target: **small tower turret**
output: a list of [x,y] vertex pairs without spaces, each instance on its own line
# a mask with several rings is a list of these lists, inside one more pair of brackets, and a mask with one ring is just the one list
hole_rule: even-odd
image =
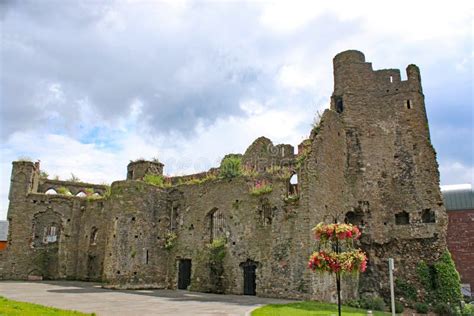
[[127,180],[142,180],[148,174],[159,175],[163,175],[163,170],[164,164],[158,161],[136,160],[138,161],[133,161],[128,164],[127,169]]
[[34,163],[30,161],[13,161],[12,164],[12,168],[11,181],[9,195],[9,200],[12,201],[13,200],[24,199],[27,193],[32,192],[36,192],[38,187],[39,173],[39,162]]

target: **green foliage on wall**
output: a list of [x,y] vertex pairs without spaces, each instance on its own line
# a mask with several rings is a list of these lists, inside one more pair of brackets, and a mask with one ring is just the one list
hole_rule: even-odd
[[417,267],[417,273],[419,281],[423,285],[426,295],[424,299],[424,303],[430,303],[435,304],[434,310],[436,311],[448,314],[457,314],[456,309],[460,304],[462,297],[460,283],[460,278],[449,251],[446,250],[436,262],[431,266],[421,260]]
[[143,179],[146,183],[157,186],[162,187],[163,187],[164,183],[164,177],[160,175],[152,174],[146,174]]
[[227,178],[227,179],[236,177],[241,175],[242,173],[242,158],[239,156],[228,156],[223,159],[223,160],[220,167],[220,176],[223,178]]
[[397,278],[395,282],[397,293],[398,294],[409,300],[414,301],[417,299],[417,291],[415,287],[415,286],[400,278]]
[[446,250],[434,265],[434,269],[436,274],[435,283],[435,296],[437,301],[447,303],[453,306],[458,305],[462,298],[460,287],[460,278],[459,274],[456,269],[450,253]]
[[167,250],[171,250],[174,246],[177,239],[177,234],[173,232],[170,232],[165,235],[165,241],[164,248]]
[[64,187],[59,187],[58,189],[57,187],[57,192],[58,194],[67,195],[72,195],[72,194],[69,190],[68,188]]

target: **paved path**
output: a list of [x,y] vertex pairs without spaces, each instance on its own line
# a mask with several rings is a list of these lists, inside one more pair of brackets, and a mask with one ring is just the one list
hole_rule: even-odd
[[0,296],[15,300],[35,303],[65,309],[70,309],[89,313],[94,312],[98,315],[159,315],[182,316],[194,315],[219,316],[241,316],[261,305],[275,303],[287,303],[287,300],[273,299],[250,296],[208,294],[195,292],[164,290],[112,290],[102,289],[98,283],[70,281],[46,281],[36,282],[0,281]]

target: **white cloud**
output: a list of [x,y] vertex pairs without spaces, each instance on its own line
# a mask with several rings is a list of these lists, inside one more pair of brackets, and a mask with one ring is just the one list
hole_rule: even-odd
[[466,183],[470,184],[474,184],[474,166],[468,166],[460,162],[456,161],[450,161],[441,163],[440,164],[439,168],[441,176],[441,185],[451,185],[466,184]]

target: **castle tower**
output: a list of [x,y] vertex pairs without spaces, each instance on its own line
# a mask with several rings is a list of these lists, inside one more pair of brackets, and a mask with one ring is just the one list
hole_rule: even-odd
[[25,199],[27,193],[32,192],[36,192],[38,187],[39,175],[39,162],[35,163],[28,161],[13,161],[12,164],[12,168],[11,181],[9,195],[9,201]]
[[127,180],[143,180],[146,174],[157,175],[163,176],[163,170],[164,164],[158,161],[136,160],[138,161],[133,161],[128,164],[127,169]]

